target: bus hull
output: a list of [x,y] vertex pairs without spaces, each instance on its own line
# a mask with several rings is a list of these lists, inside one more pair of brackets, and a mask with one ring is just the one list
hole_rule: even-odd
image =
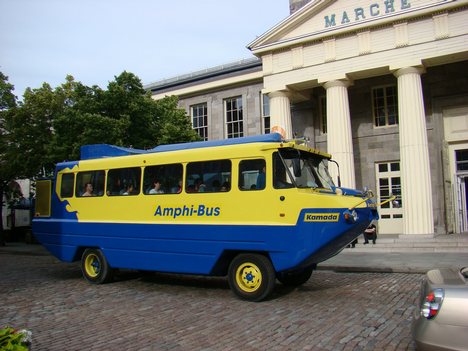
[[33,230],[37,239],[56,257],[62,261],[71,262],[79,259],[83,249],[92,247],[101,249],[111,267],[166,272],[210,275],[219,273],[215,267],[226,266],[221,261],[228,252],[254,252],[267,254],[277,272],[294,270],[312,266],[333,256],[360,234],[378,214],[369,207],[355,209],[359,219],[351,224],[341,216],[337,222],[307,222],[304,217],[313,213],[343,213],[347,209],[303,209],[296,224],[292,226],[276,225],[186,224],[114,223],[85,222],[72,219],[64,220],[50,218],[44,219],[38,218],[33,221]]

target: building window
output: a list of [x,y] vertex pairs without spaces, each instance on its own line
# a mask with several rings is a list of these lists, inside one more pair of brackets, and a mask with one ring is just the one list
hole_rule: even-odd
[[372,93],[373,113],[374,123],[375,127],[380,127],[396,125],[398,124],[398,104],[397,87],[394,85],[390,86],[378,87],[372,89]]
[[457,150],[455,151],[456,155],[456,165],[457,171],[467,171],[468,169],[468,150],[466,149],[462,149],[464,150]]
[[269,134],[270,132],[270,100],[268,95],[262,94],[261,93],[262,104],[262,108],[261,113],[262,117],[263,129],[263,133],[265,134]]
[[207,105],[208,104],[204,103],[203,104],[199,104],[191,106],[192,127],[204,141],[208,140],[208,136]]
[[242,97],[235,97],[224,100],[224,105],[226,120],[227,138],[243,137],[243,106]]
[[[401,187],[401,181],[400,162],[385,162],[377,164],[377,180],[378,184],[377,188],[380,202],[390,199],[390,197],[394,195],[400,206],[402,206]],[[401,207],[395,208],[393,202],[388,202],[380,206],[381,219],[395,219],[402,218],[403,214]]]
[[320,112],[319,110],[320,122],[320,128],[321,134],[326,134],[327,132],[327,111],[326,100],[326,96],[320,96],[319,99],[319,106]]

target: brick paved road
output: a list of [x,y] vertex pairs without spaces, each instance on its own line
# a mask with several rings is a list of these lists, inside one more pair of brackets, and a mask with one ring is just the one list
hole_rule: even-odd
[[410,335],[411,317],[422,276],[411,274],[315,272],[305,285],[296,289],[288,289],[278,284],[273,298],[263,303],[251,303],[238,300],[230,292],[226,280],[219,278],[189,277],[157,274],[142,276],[132,272],[121,273],[116,283],[94,286],[82,279],[78,264],[62,264],[53,257],[0,254],[0,326],[9,325],[33,330],[33,350],[257,350],[415,350]]

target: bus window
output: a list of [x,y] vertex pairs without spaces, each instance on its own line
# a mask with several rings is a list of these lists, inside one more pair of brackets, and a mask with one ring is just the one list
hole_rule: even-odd
[[275,182],[275,187],[280,188],[285,187],[281,185],[276,186],[277,183],[282,184],[285,178],[289,180],[285,181],[292,186],[296,186],[299,188],[320,188],[331,189],[334,185],[332,180],[328,173],[326,165],[327,160],[314,154],[294,149],[283,149],[275,154],[274,163],[277,163],[279,171],[278,182]]
[[83,172],[79,172],[77,176],[75,192],[77,197],[86,196],[102,196],[104,192],[105,172],[103,171],[87,171]]
[[231,187],[231,160],[218,160],[214,161],[192,162],[187,165],[186,190],[187,193],[206,192],[221,192],[230,191]]
[[239,180],[238,182],[240,190],[264,190],[266,183],[266,164],[265,160],[261,159],[257,159],[253,160],[244,160],[240,162],[239,167]]
[[108,171],[107,188],[107,196],[113,196],[138,195],[140,191],[141,168],[134,167],[136,168],[113,169]]
[[183,164],[170,164],[168,165],[149,166],[145,168],[143,184],[144,184],[144,193],[149,195],[156,194],[176,194],[182,192]]
[[67,174],[62,174],[61,178],[61,182],[60,197],[62,198],[66,198],[73,197],[74,177],[74,173],[65,173]]

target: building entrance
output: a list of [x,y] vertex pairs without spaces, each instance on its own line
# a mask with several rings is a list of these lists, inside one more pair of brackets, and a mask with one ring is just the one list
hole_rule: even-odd
[[468,187],[468,175],[457,176],[456,186],[457,194],[456,193],[457,199],[457,212],[456,216],[457,224],[457,232],[460,233],[468,232],[468,213],[467,209]]
[[376,164],[377,192],[379,202],[387,200],[392,196],[395,196],[400,205],[399,207],[395,207],[391,201],[379,207],[380,220],[378,222],[378,230],[379,234],[392,234],[401,233],[403,229],[403,213],[404,199],[401,198],[401,182],[400,161],[395,161],[393,162],[385,162]]
[[456,215],[456,232],[461,233],[468,232],[468,212],[467,208],[468,198],[468,149],[459,149],[455,151],[456,179],[454,183],[455,185],[455,191]]

